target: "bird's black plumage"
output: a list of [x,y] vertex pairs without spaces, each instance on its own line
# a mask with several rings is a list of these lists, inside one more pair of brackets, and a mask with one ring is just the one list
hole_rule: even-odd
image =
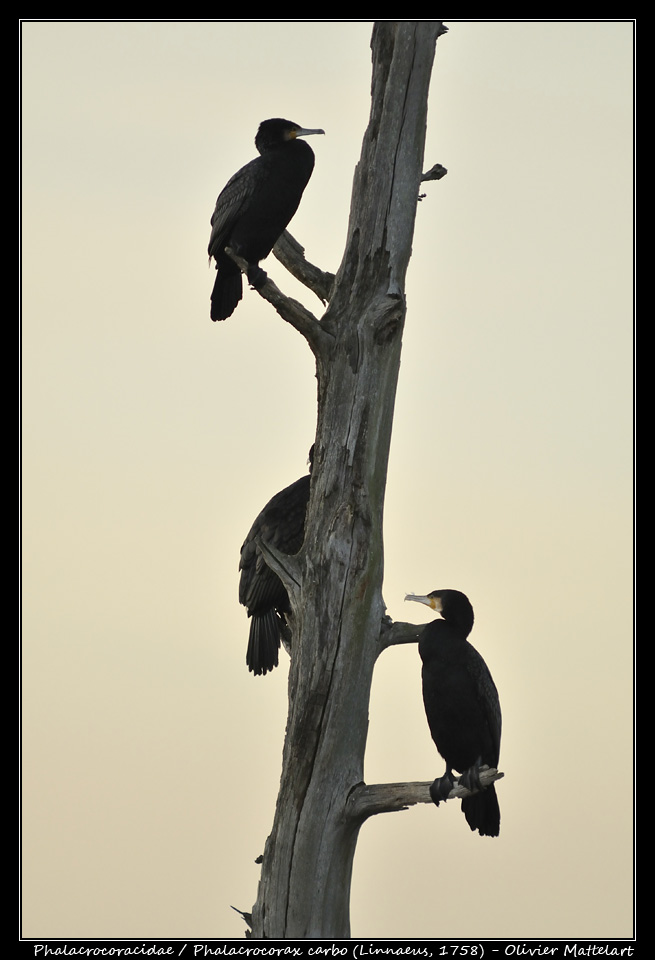
[[[298,552],[303,544],[306,512],[310,493],[310,474],[307,474],[275,495],[262,510],[254,522],[241,548],[240,568],[239,600],[246,608],[251,619],[246,660],[249,670],[256,675],[264,675],[278,665],[278,653],[281,639],[288,636],[286,615],[291,612],[287,591],[278,576],[268,566],[256,541],[261,539],[284,553],[292,555]],[[310,465],[313,451],[310,451]]]
[[[501,735],[501,711],[497,690],[485,661],[467,639],[473,627],[474,616],[471,604],[464,594],[455,590],[437,590],[425,596],[410,595],[406,598],[422,602],[441,613],[442,617],[426,625],[419,638],[419,652],[423,663],[422,676],[424,706],[431,734],[439,752],[446,762],[446,774],[432,784],[430,794],[436,804],[447,797],[453,785],[452,769],[461,773],[460,782],[469,788],[480,789],[479,766],[498,767]],[[469,826],[484,836],[498,836],[500,827],[500,811],[494,784],[462,800],[462,808]]]
[[269,254],[295,213],[314,166],[314,153],[307,143],[297,138],[325,131],[307,129],[287,120],[276,118],[261,122],[254,142],[260,155],[240,169],[228,182],[218,197],[211,221],[212,229],[208,248],[209,256],[215,260],[217,273],[211,297],[211,320],[224,320],[232,314],[242,296],[241,270],[224,250],[227,246],[249,263],[248,278],[256,286],[261,286],[266,274],[257,265]]

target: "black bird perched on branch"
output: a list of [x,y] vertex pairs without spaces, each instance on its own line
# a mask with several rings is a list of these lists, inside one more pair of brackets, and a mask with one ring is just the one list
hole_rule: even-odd
[[[501,712],[498,693],[486,663],[467,639],[473,627],[474,617],[472,606],[464,594],[455,590],[436,590],[425,596],[407,595],[405,599],[425,603],[444,617],[426,625],[419,638],[419,652],[423,663],[422,676],[424,706],[431,734],[439,752],[446,762],[446,773],[430,786],[430,796],[436,804],[446,799],[453,786],[452,768],[460,772],[460,784],[470,789],[480,790],[479,770],[480,765],[498,768],[501,732]],[[485,789],[462,800],[462,810],[470,827],[484,836],[498,836],[500,827],[500,812],[495,788],[492,784]]]
[[269,567],[257,543],[259,538],[286,554],[293,555],[299,551],[304,541],[305,519],[310,492],[310,476],[314,447],[309,454],[310,472],[275,495],[262,510],[254,522],[241,548],[240,568],[239,601],[246,607],[251,620],[246,660],[249,670],[256,675],[264,675],[278,665],[278,654],[281,638],[288,639],[289,633],[286,617],[291,611],[288,594],[280,578]]
[[211,317],[213,321],[226,319],[232,314],[242,296],[242,281],[240,269],[224,249],[229,247],[249,264],[248,279],[255,288],[261,286],[267,275],[258,267],[259,261],[267,257],[295,213],[314,167],[314,153],[308,144],[297,138],[325,132],[319,129],[307,129],[287,120],[276,118],[261,122],[255,140],[255,145],[261,156],[248,163],[231,178],[218,197],[211,221],[212,229],[208,248],[209,256],[215,260],[217,273],[211,297]]

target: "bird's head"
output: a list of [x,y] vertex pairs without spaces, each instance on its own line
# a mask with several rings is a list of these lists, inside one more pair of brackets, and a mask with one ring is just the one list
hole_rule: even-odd
[[463,628],[468,626],[467,633],[472,629],[474,615],[472,606],[466,595],[457,590],[446,589],[442,590],[436,590],[426,595],[406,594],[405,600],[417,601],[425,604],[442,616],[445,620],[460,624]]
[[324,134],[324,130],[304,128],[293,122],[278,117],[261,122],[255,140],[255,144],[259,152],[262,153],[271,148],[300,137],[319,134]]

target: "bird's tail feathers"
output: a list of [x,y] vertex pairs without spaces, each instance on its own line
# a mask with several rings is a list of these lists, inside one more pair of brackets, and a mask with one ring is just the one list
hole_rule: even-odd
[[256,675],[264,675],[278,665],[278,654],[280,643],[280,618],[275,610],[269,610],[262,614],[252,614],[246,660],[249,670]]
[[494,785],[493,784],[483,790],[463,799],[461,804],[462,810],[472,831],[478,830],[481,836],[489,836],[494,837],[499,835],[500,825],[500,809]]
[[241,271],[231,259],[227,258],[219,264],[211,298],[210,316],[213,321],[221,321],[231,316],[242,297],[242,278]]

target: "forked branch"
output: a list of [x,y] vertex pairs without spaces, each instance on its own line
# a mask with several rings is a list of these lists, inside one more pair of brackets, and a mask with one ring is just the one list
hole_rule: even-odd
[[315,293],[318,298],[325,304],[330,300],[335,278],[334,274],[323,271],[313,264],[306,260],[304,248],[286,229],[273,247],[273,254],[294,277]]
[[[280,316],[304,336],[313,352],[318,356],[333,339],[322,327],[316,317],[299,302],[284,295],[273,281],[266,275],[265,281],[256,287],[257,291],[263,298],[273,305]],[[244,274],[248,274],[249,264],[228,246],[225,251],[234,261]]]

